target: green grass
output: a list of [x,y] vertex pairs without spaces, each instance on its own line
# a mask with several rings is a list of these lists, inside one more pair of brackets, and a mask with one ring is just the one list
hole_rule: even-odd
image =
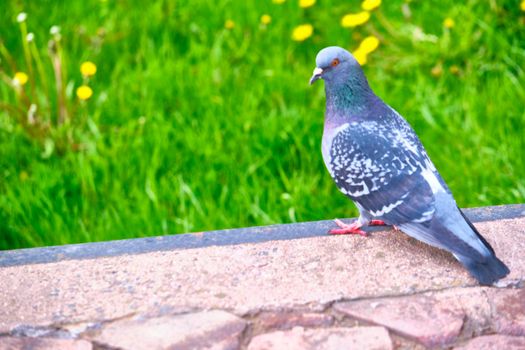
[[[407,118],[417,131],[432,158],[462,207],[525,202],[525,44],[525,13],[520,11],[518,1],[408,1],[412,17],[404,18],[400,1],[386,1],[366,25],[351,30],[340,27],[339,20],[345,13],[359,11],[359,1],[320,1],[312,8],[300,9],[294,0],[277,6],[269,1],[155,1],[150,4],[139,1],[25,1],[5,0],[0,3],[0,36],[20,71],[27,71],[16,15],[22,10],[28,13],[27,26],[34,35],[50,85],[54,78],[46,49],[51,25],[61,26],[67,103],[71,112],[71,122],[48,132],[32,132],[18,120],[12,108],[23,108],[9,84],[0,81],[0,249],[5,249],[115,239],[257,225],[356,216],[355,207],[337,190],[323,165],[320,151],[324,106],[323,84],[307,85],[318,49],[333,44],[355,49],[362,38],[373,33],[381,39],[381,46],[369,56],[365,71],[375,92]],[[83,82],[78,66],[87,59],[96,63],[99,72],[89,81],[95,95],[84,104],[76,102],[75,89]],[[290,40],[292,28],[301,23],[314,24],[314,35],[302,43]],[[57,124],[55,94],[51,90],[47,114],[50,125]],[[436,42],[414,40],[414,28],[435,36]],[[260,25],[260,16],[267,12],[273,19],[266,29]],[[454,18],[456,25],[448,32],[442,27],[445,17]],[[0,66],[7,77],[15,74],[4,59]],[[223,28],[227,18],[236,22],[232,31]],[[442,65],[440,76],[431,75],[432,68]],[[450,73],[451,65],[459,67],[459,74]],[[37,91],[39,101],[44,98],[43,89]]]

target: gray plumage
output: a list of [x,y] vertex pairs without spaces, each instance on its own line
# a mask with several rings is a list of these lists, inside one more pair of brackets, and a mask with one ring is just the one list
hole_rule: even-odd
[[481,284],[491,284],[510,273],[508,267],[496,257],[493,249],[458,208],[451,192],[431,161],[419,139],[407,121],[378,97],[371,90],[360,66],[350,53],[340,47],[329,47],[320,51],[316,59],[316,67],[310,83],[322,78],[325,82],[326,102],[325,123],[322,144],[323,159],[330,174],[341,191],[356,203],[360,213],[357,225],[364,226],[373,219],[383,220],[386,224],[394,225],[407,234],[419,240],[451,252]]

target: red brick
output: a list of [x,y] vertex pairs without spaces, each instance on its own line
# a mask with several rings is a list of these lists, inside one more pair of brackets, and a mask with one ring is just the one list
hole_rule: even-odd
[[367,300],[351,302],[345,302],[334,305],[334,309],[359,320],[384,326],[403,336],[414,340],[428,347],[443,346],[454,342],[460,334],[463,324],[464,312],[455,305],[447,305],[434,296],[424,295],[417,295],[400,298],[383,298],[371,301]]
[[491,289],[489,292],[490,297],[493,307],[493,316],[494,328],[496,332],[503,334],[518,336],[525,336],[525,289]]
[[240,337],[246,325],[244,320],[227,312],[217,310],[204,312],[144,319],[138,317],[116,321],[103,327],[99,333],[91,336],[92,341],[100,344],[125,350],[158,349],[174,348],[179,349],[199,349],[211,347],[216,350],[225,349],[238,349]]
[[253,338],[248,346],[248,350],[278,350],[282,349],[293,350],[328,350],[351,349],[388,350],[392,349],[392,343],[387,330],[382,327],[325,328],[319,329],[305,329],[301,327],[296,327],[291,330],[283,331],[278,331],[259,335]]
[[296,326],[309,327],[325,327],[331,325],[333,322],[333,317],[329,315],[314,313],[283,312],[282,312],[263,312],[257,316],[257,326],[263,329],[278,329],[280,330],[292,328]]
[[12,337],[0,337],[0,350],[38,349],[39,350],[92,350],[93,348],[90,342],[83,340],[62,339],[48,338]]
[[384,298],[351,302],[342,302],[334,305],[334,309],[359,320],[384,326],[400,335],[416,341],[428,347],[443,346],[454,343],[467,324],[469,334],[478,334],[489,325],[489,309],[487,300],[482,290],[457,289],[438,293],[429,293],[402,297]]
[[456,350],[492,350],[496,349],[507,350],[521,350],[525,349],[525,338],[521,337],[502,335],[489,335],[475,338],[470,340],[465,344],[461,346],[453,348]]
[[461,337],[470,338],[483,334],[491,328],[491,308],[486,291],[490,288],[482,287],[477,288],[453,288],[433,294],[437,297],[441,304],[461,311],[464,316],[463,321],[464,323],[461,332]]

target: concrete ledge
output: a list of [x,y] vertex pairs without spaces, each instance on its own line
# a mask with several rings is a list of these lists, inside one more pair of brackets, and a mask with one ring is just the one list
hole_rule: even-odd
[[[150,252],[197,248],[218,245],[216,246],[263,242],[275,240],[285,240],[301,238],[325,236],[328,230],[334,227],[333,219],[322,221],[232,229],[186,234],[142,238],[68,245],[6,251],[0,251],[0,267],[13,266],[27,264],[45,263],[75,259],[87,259],[122,255],[127,254],[138,254]],[[465,214],[474,222],[491,221],[525,216],[525,204],[495,206],[465,209]],[[380,227],[372,230],[379,231]]]
[[165,237],[1,252],[0,285],[0,350],[16,348],[63,349],[164,349],[168,348],[265,349],[338,349],[350,346],[361,349],[486,348],[522,349],[525,343],[525,205],[467,209],[476,226],[512,271],[496,288],[480,287],[449,254],[414,240],[400,232],[376,231],[366,238],[359,236],[328,236],[325,231],[333,225],[331,221],[220,231]]

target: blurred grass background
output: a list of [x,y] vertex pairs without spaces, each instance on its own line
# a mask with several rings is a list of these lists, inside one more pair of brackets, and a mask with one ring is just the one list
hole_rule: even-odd
[[[324,105],[323,84],[307,85],[319,49],[334,44],[354,50],[367,35],[379,37],[380,47],[370,55],[364,69],[375,92],[407,118],[419,134],[430,155],[462,207],[525,202],[525,73],[525,15],[518,1],[385,1],[365,24],[351,29],[340,26],[344,14],[361,11],[359,1],[320,1],[308,8],[300,8],[296,0],[274,5],[271,1],[209,0],[175,1],[35,1],[5,0],[0,3],[0,39],[12,62],[2,55],[0,93],[0,249],[6,249],[147,236],[236,227],[357,216],[354,206],[337,190],[324,167],[320,152]],[[42,62],[42,74],[17,90],[9,83],[16,71],[29,72],[17,14],[27,12],[26,24]],[[60,124],[54,74],[48,47],[51,25],[60,26],[61,72],[68,120]],[[88,101],[79,101],[74,90],[84,82],[78,67],[85,61],[95,62],[98,72],[88,80],[94,94]],[[301,43],[290,39],[293,28],[303,23],[313,24],[314,34]],[[32,122],[26,117],[31,102],[39,106]],[[263,13],[272,17],[268,25],[260,24]],[[446,17],[456,23],[449,30],[443,26]],[[227,20],[233,21],[233,28],[224,28]]]

